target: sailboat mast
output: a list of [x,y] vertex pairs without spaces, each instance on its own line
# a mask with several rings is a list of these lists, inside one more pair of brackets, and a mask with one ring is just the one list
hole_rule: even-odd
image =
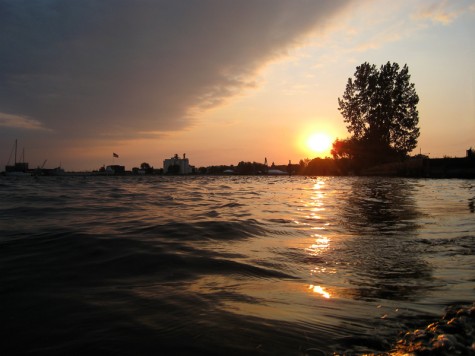
[[17,160],[17,138],[15,141],[15,158],[14,163],[16,166]]

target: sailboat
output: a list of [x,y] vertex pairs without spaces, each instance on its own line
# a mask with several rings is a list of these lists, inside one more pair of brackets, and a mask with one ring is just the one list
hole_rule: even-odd
[[31,175],[31,172],[29,172],[28,163],[24,161],[24,148],[23,150],[21,160],[20,162],[17,162],[17,140],[15,140],[14,151],[14,165],[6,165],[5,168],[5,174],[9,176],[20,176]]

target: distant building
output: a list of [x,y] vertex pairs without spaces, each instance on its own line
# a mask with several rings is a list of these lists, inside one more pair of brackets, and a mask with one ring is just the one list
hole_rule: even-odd
[[189,161],[185,154],[183,154],[183,158],[179,158],[177,153],[175,156],[169,159],[165,159],[163,162],[163,170],[165,174],[189,174],[193,172],[192,166],[189,165]]
[[110,165],[105,168],[105,172],[109,174],[121,174],[125,173],[125,166],[119,165]]
[[466,150],[466,157],[470,159],[474,159],[475,157],[475,149],[473,149],[472,147]]

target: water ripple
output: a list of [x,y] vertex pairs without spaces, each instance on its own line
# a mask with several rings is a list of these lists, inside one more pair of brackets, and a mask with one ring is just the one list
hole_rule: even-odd
[[145,177],[45,177],[20,179],[0,178],[2,201],[0,208],[0,311],[2,319],[3,350],[8,354],[57,354],[82,353],[151,354],[159,350],[165,354],[280,354],[383,353],[395,348],[399,333],[406,329],[427,325],[438,318],[445,306],[473,302],[475,258],[475,225],[471,205],[474,195],[471,182],[462,180],[427,180],[337,177]]

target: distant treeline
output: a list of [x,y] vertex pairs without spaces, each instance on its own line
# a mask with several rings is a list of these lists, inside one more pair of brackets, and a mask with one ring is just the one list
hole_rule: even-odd
[[401,160],[397,160],[382,164],[369,166],[358,161],[347,158],[317,158],[300,160],[299,164],[283,165],[274,165],[268,166],[262,163],[254,162],[240,162],[237,166],[231,165],[219,165],[199,168],[195,173],[202,174],[216,174],[259,175],[274,174],[278,172],[295,175],[316,176],[389,176],[412,177],[455,178],[475,178],[475,155],[472,150],[468,150],[465,158],[442,158],[430,159],[424,155],[418,155]]
[[261,175],[281,173],[286,174],[313,176],[311,175],[326,176],[332,176],[361,175],[378,173],[386,175],[388,174],[393,175],[422,175],[422,159],[411,159],[404,163],[400,162],[374,167],[370,169],[360,166],[355,162],[350,159],[336,159],[328,157],[326,158],[302,159],[298,164],[284,165],[273,165],[269,166],[262,163],[254,162],[239,162],[238,166],[232,165],[219,165],[199,168],[196,173],[201,174],[214,174],[218,175],[225,174],[250,175]]
[[[251,175],[255,175],[268,174],[270,170],[278,170],[284,173],[288,173],[288,165],[279,165],[277,166],[273,164],[269,166],[263,163],[255,162],[246,162],[242,161],[235,165],[218,165],[214,166],[202,167],[198,169],[198,173],[207,174],[228,174]],[[295,171],[294,166],[297,165],[293,165],[293,171]]]
[[[254,162],[240,162],[236,165],[215,165],[204,167],[192,167],[191,175],[291,175],[314,176],[389,176],[412,177],[449,178],[475,178],[475,153],[474,149],[469,149],[465,158],[452,158],[448,157],[431,159],[424,155],[418,155],[376,165],[369,165],[358,160],[347,158],[325,158],[303,159],[297,164],[279,165]],[[181,175],[177,172],[164,172],[163,168],[156,169],[144,162],[139,167],[135,167],[130,171],[126,171],[124,166],[110,166],[115,169],[109,171],[104,168],[98,171],[88,172],[64,172],[64,170],[51,172],[41,172],[37,170],[32,170],[33,175],[76,175],[80,174],[103,175],[144,175]]]

